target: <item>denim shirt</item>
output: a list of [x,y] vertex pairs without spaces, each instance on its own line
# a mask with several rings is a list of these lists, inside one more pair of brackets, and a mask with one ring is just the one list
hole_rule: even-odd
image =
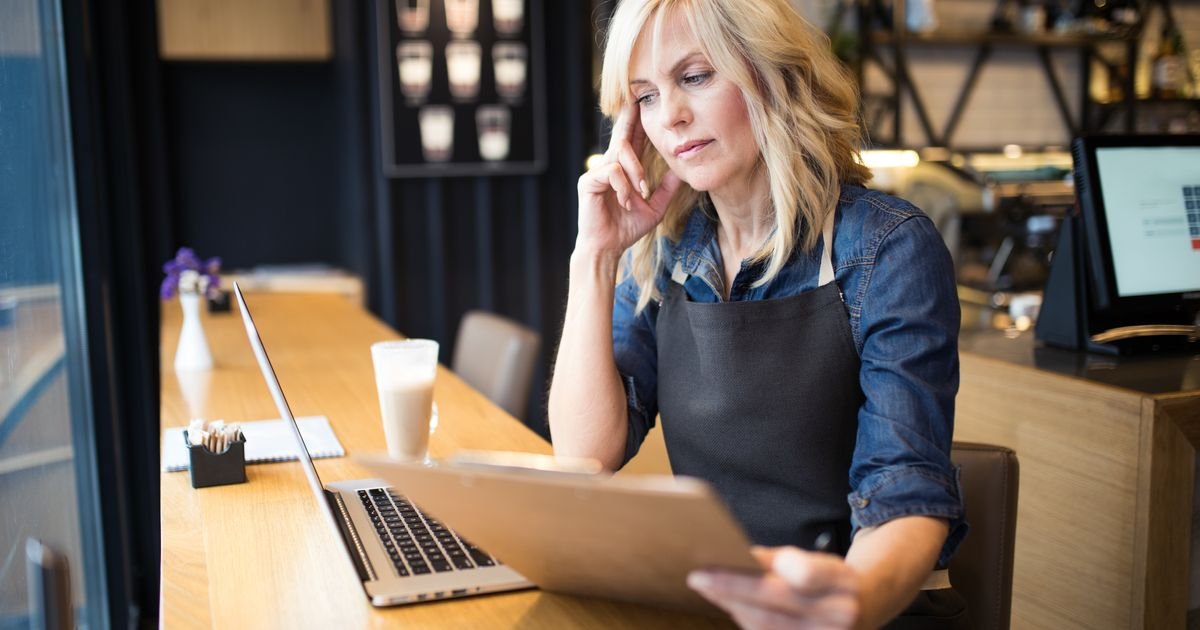
[[[959,383],[958,338],[960,318],[952,259],[931,220],[907,201],[856,186],[843,186],[835,221],[832,262],[861,364],[859,382],[866,399],[859,411],[856,444],[848,476],[852,531],[880,525],[899,516],[921,515],[948,519],[951,530],[938,559],[943,568],[966,532],[957,471],[950,460],[955,398]],[[653,301],[640,313],[634,313],[639,290],[630,276],[617,286],[613,317],[614,355],[627,395],[629,423],[626,461],[636,453],[658,414],[656,320],[661,304]],[[713,220],[697,208],[690,216],[678,243],[666,241],[666,263],[656,283],[663,296],[677,262],[688,275],[683,287],[691,302],[722,302],[723,268]],[[759,287],[750,286],[761,276],[763,266],[743,263],[729,292],[729,301],[784,298],[817,288],[822,241],[809,253],[797,251],[771,282]]]

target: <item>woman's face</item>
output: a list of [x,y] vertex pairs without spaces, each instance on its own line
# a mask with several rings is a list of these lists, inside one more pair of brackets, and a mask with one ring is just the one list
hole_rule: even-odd
[[664,17],[662,28],[657,37],[650,26],[643,30],[635,46],[630,66],[631,92],[639,110],[641,123],[647,137],[673,171],[694,189],[708,192],[716,198],[723,190],[736,191],[748,187],[760,156],[740,90],[734,83],[717,73],[702,51],[701,45],[678,11],[672,11]]

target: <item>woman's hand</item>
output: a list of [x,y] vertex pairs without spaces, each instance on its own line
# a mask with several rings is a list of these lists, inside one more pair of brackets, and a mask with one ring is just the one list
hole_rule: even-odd
[[584,173],[578,181],[579,205],[579,231],[575,250],[593,254],[618,256],[640,238],[652,230],[662,219],[669,203],[682,182],[673,172],[668,172],[651,196],[645,178],[645,172],[638,158],[647,140],[641,125],[636,102],[624,106],[615,120],[609,147],[601,164]]
[[742,628],[765,629],[832,629],[855,628],[860,620],[860,576],[837,555],[804,551],[794,547],[756,548],[755,553],[767,572],[758,576],[716,571],[694,571],[688,577],[689,586],[730,614]]

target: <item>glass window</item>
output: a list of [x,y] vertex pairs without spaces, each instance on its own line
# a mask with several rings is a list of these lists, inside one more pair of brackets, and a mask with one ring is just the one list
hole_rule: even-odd
[[83,340],[80,264],[67,106],[60,7],[56,0],[0,0],[0,507],[0,627],[22,626],[29,615],[24,541],[33,536],[65,556],[70,568],[74,619],[82,627],[107,625],[89,394]]

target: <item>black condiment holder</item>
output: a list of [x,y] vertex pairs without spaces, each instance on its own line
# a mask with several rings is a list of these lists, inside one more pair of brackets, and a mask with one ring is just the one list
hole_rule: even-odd
[[198,488],[243,483],[247,480],[245,469],[245,437],[229,444],[223,453],[214,453],[203,445],[192,445],[188,437],[188,432],[184,429],[183,436],[189,455],[189,469],[193,488]]
[[209,313],[222,313],[231,311],[231,292],[226,290],[219,290],[214,292],[211,296],[207,298],[207,305]]

